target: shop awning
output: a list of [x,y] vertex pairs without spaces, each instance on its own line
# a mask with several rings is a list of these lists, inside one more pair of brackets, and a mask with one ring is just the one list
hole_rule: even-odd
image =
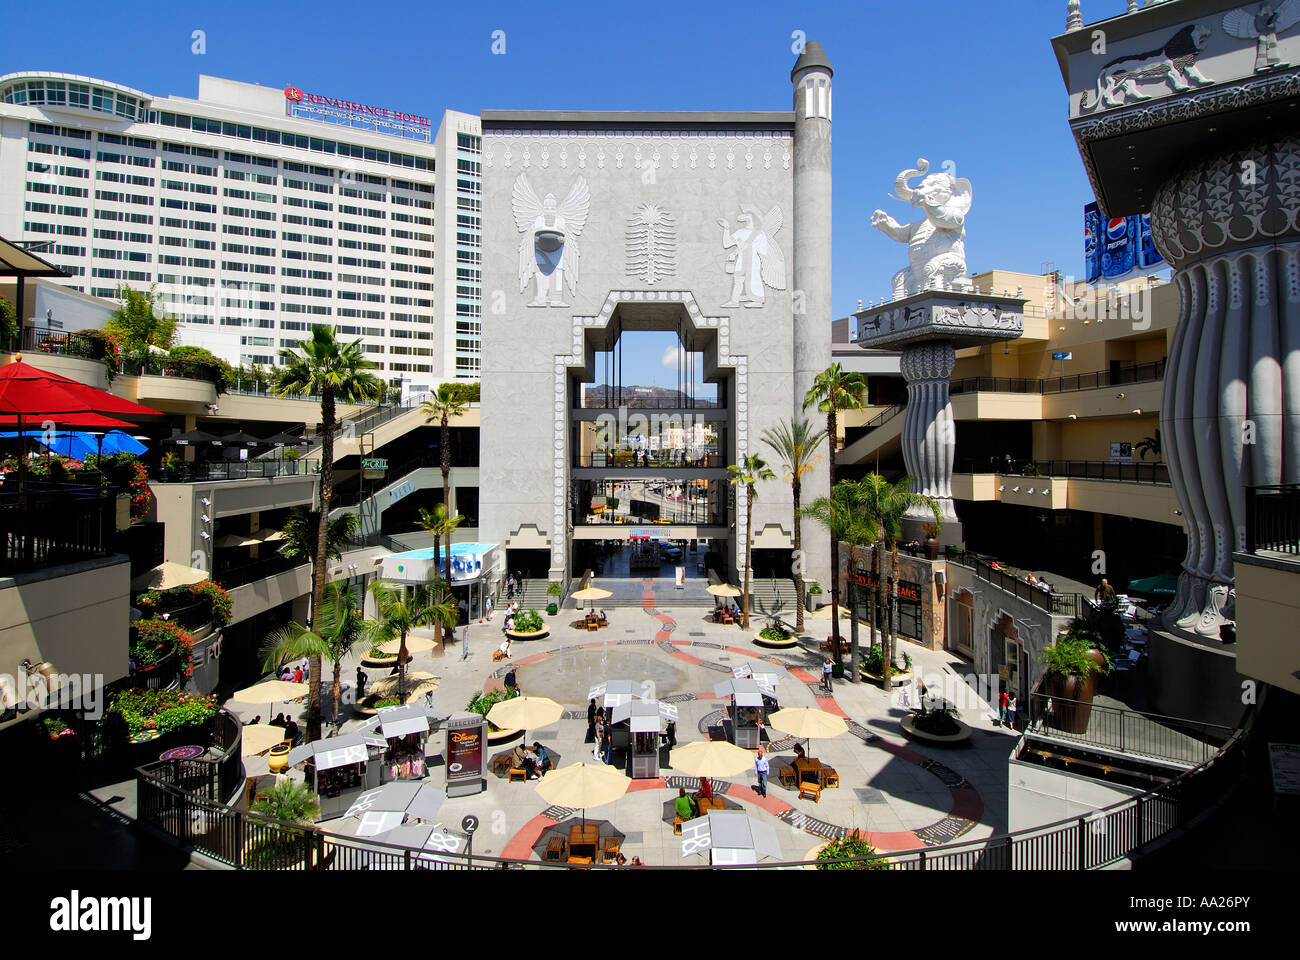
[[353,733],[337,737],[327,738],[297,747],[288,754],[287,761],[291,766],[314,757],[315,767],[319,771],[367,761],[369,757],[368,747],[373,746],[386,746],[384,740]]
[[429,732],[429,718],[423,709],[412,705],[406,705],[381,709],[377,714],[379,731],[385,739],[405,736],[415,733],[423,734]]
[[[427,824],[405,824],[369,839],[379,842],[421,851],[416,858],[422,863],[436,864],[449,862],[446,858],[438,857],[436,853],[457,853],[461,851],[464,839]],[[391,856],[399,851],[384,849],[385,856],[374,856],[368,865],[369,869],[404,869],[405,865],[400,857]]]
[[661,717],[659,709],[659,702],[654,700],[636,700],[617,706],[613,711],[611,720],[616,723],[629,720],[631,732],[660,732]]
[[734,696],[737,706],[752,706],[759,707],[763,705],[763,692],[753,678],[734,678],[721,682],[714,687],[715,696],[720,698]]
[[629,703],[642,689],[640,685],[628,680],[612,680],[595,686],[589,691],[588,699],[603,699],[603,706],[607,708],[615,707]]
[[709,850],[713,865],[738,864],[755,864],[759,858],[781,859],[781,848],[775,831],[770,825],[758,822],[740,811],[712,811],[705,817],[697,818],[682,826],[683,856]]
[[361,817],[361,822],[355,836],[370,837],[391,830],[400,825],[406,817],[419,820],[432,820],[447,798],[445,793],[426,783],[415,781],[395,781],[361,794],[345,814],[346,817]]

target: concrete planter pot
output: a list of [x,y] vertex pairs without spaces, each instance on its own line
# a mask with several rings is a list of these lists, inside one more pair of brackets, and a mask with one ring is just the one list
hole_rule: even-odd
[[541,639],[549,635],[549,628],[544,628],[537,631],[524,632],[514,631],[505,631],[507,637],[513,640],[527,641]]
[[525,732],[521,729],[504,729],[492,730],[489,726],[488,737],[488,741],[489,745],[496,745],[508,742],[521,736]]
[[969,740],[971,733],[971,728],[961,720],[954,717],[954,722],[959,726],[959,732],[947,735],[937,735],[920,730],[915,727],[913,714],[909,714],[900,720],[900,726],[908,737],[929,743],[940,745],[947,745],[960,743]]
[[770,640],[761,636],[761,632],[756,631],[752,635],[753,642],[757,645],[767,648],[776,649],[789,649],[798,646],[798,636],[793,634],[782,641]]
[[[390,657],[363,657],[361,661],[361,665],[366,668],[379,669],[392,668],[398,666],[398,655],[393,655]],[[409,664],[413,659],[413,655],[408,652],[406,663]]]
[[[891,687],[897,687],[906,685],[911,683],[914,678],[914,674],[909,671],[892,671],[890,679]],[[863,669],[859,672],[861,677],[878,685],[881,683],[882,679],[879,675],[875,675]]]

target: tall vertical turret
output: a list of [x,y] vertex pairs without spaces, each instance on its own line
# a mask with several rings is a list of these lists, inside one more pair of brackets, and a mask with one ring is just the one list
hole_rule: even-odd
[[[831,363],[831,89],[832,67],[819,42],[809,40],[792,69],[795,123],[794,141],[793,304],[793,415],[803,417],[803,400],[816,377]],[[829,541],[825,531],[812,522],[803,525],[804,577],[829,586]],[[835,437],[822,449],[824,456],[802,481],[804,503],[827,494],[828,458],[833,455]],[[825,424],[814,408],[805,415],[819,425]]]

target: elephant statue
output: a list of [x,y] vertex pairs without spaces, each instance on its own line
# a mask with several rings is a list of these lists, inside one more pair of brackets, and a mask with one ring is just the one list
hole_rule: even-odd
[[[973,287],[966,275],[964,220],[972,204],[972,185],[968,179],[955,177],[947,172],[928,174],[930,163],[924,158],[917,160],[917,169],[903,170],[897,177],[895,186],[896,198],[923,210],[926,219],[912,224],[900,224],[882,210],[875,210],[870,223],[893,239],[908,244],[910,267],[899,272],[893,279],[893,297],[898,299],[934,288],[970,291]],[[916,187],[909,187],[908,180],[925,177]]]

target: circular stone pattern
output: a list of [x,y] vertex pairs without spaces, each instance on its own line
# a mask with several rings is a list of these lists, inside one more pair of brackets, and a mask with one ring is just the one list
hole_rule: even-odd
[[593,648],[557,651],[538,662],[517,669],[521,688],[534,696],[546,696],[561,703],[585,704],[591,687],[611,679],[627,679],[635,681],[651,681],[660,697],[689,691],[687,672],[663,656],[635,648],[611,646],[604,650]]

